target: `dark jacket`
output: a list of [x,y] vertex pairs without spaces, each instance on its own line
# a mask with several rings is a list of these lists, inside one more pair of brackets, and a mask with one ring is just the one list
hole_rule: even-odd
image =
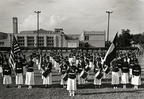
[[140,65],[134,65],[132,69],[132,74],[136,76],[142,75],[141,74],[141,69]]
[[33,66],[34,66],[34,62],[33,61],[29,61],[29,63],[28,61],[26,66],[27,72],[33,72],[34,71]]

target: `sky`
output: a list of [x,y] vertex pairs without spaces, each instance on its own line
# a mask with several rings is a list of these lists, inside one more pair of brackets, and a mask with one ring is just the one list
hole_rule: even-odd
[[54,30],[54,28],[63,28],[66,35],[67,34],[80,34],[84,32],[85,31],[106,31],[107,33],[108,19],[108,15],[105,11],[113,11],[113,12],[110,16],[110,39],[114,37],[114,34],[116,34],[116,32],[121,33],[121,29],[130,29],[131,33],[131,34],[135,34],[144,32],[144,0],[0,0],[0,28],[0,32],[12,33],[13,31],[12,18],[17,16],[18,20],[18,28],[19,32],[21,31],[32,30],[36,30],[37,28],[37,18],[36,13],[33,12],[36,11],[41,11],[40,16],[40,28],[47,30]]

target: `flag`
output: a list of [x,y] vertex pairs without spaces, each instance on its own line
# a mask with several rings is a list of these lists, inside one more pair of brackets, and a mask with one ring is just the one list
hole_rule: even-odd
[[118,34],[117,32],[113,40],[113,41],[110,46],[104,58],[104,60],[105,64],[109,66],[111,61],[116,57],[116,44],[117,34]]
[[10,65],[14,70],[15,66],[15,60],[13,59],[15,59],[13,51],[11,49],[9,57],[9,63]]
[[14,70],[15,66],[15,62],[16,54],[20,53],[21,51],[18,43],[14,35],[13,37],[13,41],[12,46],[9,57],[9,63],[10,65]]

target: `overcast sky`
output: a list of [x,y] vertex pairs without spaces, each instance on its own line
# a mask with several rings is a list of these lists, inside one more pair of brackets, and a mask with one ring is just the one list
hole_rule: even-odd
[[113,38],[114,34],[118,31],[120,33],[122,28],[123,29],[130,29],[132,34],[140,33],[144,32],[144,0],[0,0],[0,8],[1,6],[0,13],[0,30],[1,32],[5,32],[12,33],[13,29],[12,28],[12,17],[18,17],[19,31],[28,30],[35,30],[37,29],[36,22],[36,13],[33,12],[36,11],[41,10],[40,17],[40,28],[42,28],[48,30],[52,30],[55,28],[63,28],[66,34],[70,33],[77,34],[83,33],[84,29],[86,32],[87,30],[92,31],[107,31],[107,23],[108,25],[107,19],[107,15],[106,11],[114,11],[111,15],[110,24],[110,38]]

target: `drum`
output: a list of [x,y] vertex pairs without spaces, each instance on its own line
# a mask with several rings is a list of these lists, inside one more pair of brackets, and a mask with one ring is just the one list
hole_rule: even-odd
[[97,79],[101,79],[103,77],[103,73],[101,71],[100,73],[100,69],[95,75],[95,76]]
[[87,77],[88,73],[87,72],[83,70],[80,74],[80,77],[84,79]]
[[62,77],[63,80],[66,81],[68,80],[68,74],[66,72]]
[[104,69],[104,71],[107,75],[110,71],[110,69],[107,65]]
[[48,68],[46,71],[45,70],[43,74],[42,74],[45,78],[49,75],[50,71]]

